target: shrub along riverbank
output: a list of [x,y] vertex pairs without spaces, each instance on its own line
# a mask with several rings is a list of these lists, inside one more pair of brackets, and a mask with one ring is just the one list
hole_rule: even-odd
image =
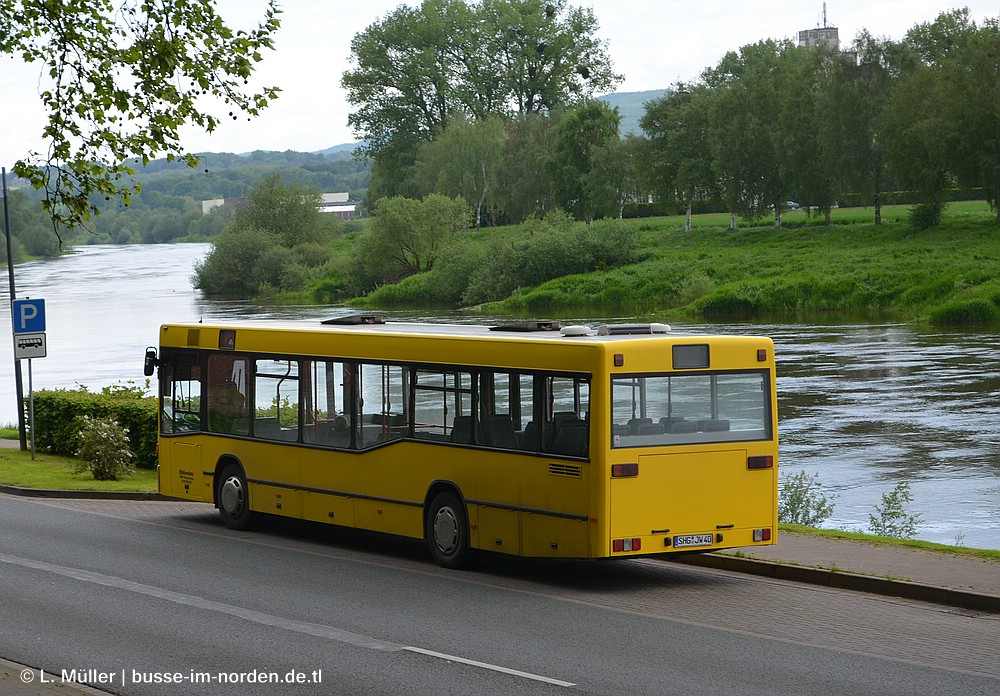
[[[938,324],[987,324],[1000,322],[1000,231],[986,202],[950,203],[940,226],[917,232],[908,223],[908,206],[883,208],[883,225],[873,225],[871,209],[834,209],[831,226],[804,211],[787,211],[780,230],[764,222],[728,230],[728,215],[695,215],[692,231],[685,232],[683,217],[668,217],[600,223],[628,228],[623,237],[635,242],[629,259],[616,258],[613,265],[592,254],[588,271],[559,276],[530,286],[522,284],[506,297],[479,304],[486,312],[560,315],[602,311],[652,313],[665,319],[743,319],[786,316],[812,317],[831,312],[857,316],[929,321]],[[381,307],[455,304],[455,286],[483,285],[482,274],[493,273],[498,237],[516,244],[515,228],[472,232],[462,244],[480,250],[472,254],[481,264],[451,262],[435,271],[384,287],[353,304]],[[585,238],[587,229],[580,223],[577,234]],[[463,275],[452,277],[449,268]]]

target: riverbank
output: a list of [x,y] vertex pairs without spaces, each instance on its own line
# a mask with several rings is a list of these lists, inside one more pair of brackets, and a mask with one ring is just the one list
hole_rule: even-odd
[[[884,207],[882,225],[873,224],[871,208],[835,209],[828,227],[821,217],[802,210],[786,212],[781,230],[766,220],[728,230],[728,216],[715,214],[695,215],[691,232],[686,232],[682,216],[601,222],[602,229],[621,225],[634,243],[636,261],[614,268],[598,259],[591,271],[556,277],[540,284],[522,284],[508,297],[497,297],[476,306],[484,313],[542,315],[558,318],[612,313],[643,313],[664,321],[793,319],[801,322],[832,314],[854,320],[922,321],[942,325],[983,325],[1000,323],[1000,258],[995,241],[998,227],[995,214],[984,201],[949,203],[941,226],[916,232],[908,222],[909,206]],[[500,249],[528,244],[515,226],[467,232],[463,254],[480,262],[443,263],[431,271],[382,285],[368,296],[351,302],[382,309],[453,305],[467,285],[480,275],[502,279],[511,271],[492,267]],[[536,260],[557,269],[565,264],[558,258]]]
[[1000,254],[996,245],[997,224],[988,206],[984,202],[950,204],[942,226],[915,232],[906,221],[907,207],[886,208],[883,225],[863,221],[871,210],[835,211],[833,226],[825,226],[802,210],[785,215],[782,230],[766,226],[738,228],[695,226],[689,234],[675,218],[660,218],[639,222],[640,244],[646,260],[631,266],[556,279],[534,288],[518,290],[510,299],[485,307],[489,310],[535,311],[620,303],[644,307],[666,319],[758,319],[768,317],[806,317],[834,313],[846,316],[951,324],[995,323],[1000,320]]

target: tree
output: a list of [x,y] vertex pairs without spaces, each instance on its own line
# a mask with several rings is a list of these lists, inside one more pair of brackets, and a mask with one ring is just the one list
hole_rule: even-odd
[[[781,178],[787,192],[800,202],[823,213],[826,224],[830,225],[830,214],[837,196],[836,181],[835,155],[838,144],[822,137],[828,118],[824,102],[828,76],[842,58],[839,51],[822,47],[795,47],[782,54],[781,69],[776,75],[776,89],[782,96],[780,110],[777,116],[778,152]],[[783,200],[775,205],[776,214],[781,211]]]
[[[912,210],[911,219],[915,227],[924,228],[939,224],[945,204],[944,189],[954,182],[955,153],[958,143],[969,142],[965,123],[957,120],[963,108],[948,103],[953,98],[967,104],[972,97],[956,90],[947,81],[954,78],[976,91],[986,86],[962,80],[963,73],[971,72],[968,61],[969,47],[976,32],[975,23],[970,19],[968,8],[941,13],[933,22],[917,25],[908,32],[903,42],[904,53],[899,61],[902,76],[891,97],[886,116],[887,151],[893,170],[902,183],[917,189],[921,202]],[[972,134],[972,148],[979,147],[976,138],[985,134],[978,130]],[[995,139],[988,126],[985,135],[990,140]],[[984,75],[988,83],[995,80],[995,65],[994,76]],[[959,168],[968,173],[968,168],[959,163]],[[961,154],[970,154],[966,148]],[[997,109],[988,106],[986,111]]]
[[[51,233],[51,224],[38,201],[32,199],[23,191],[9,188],[7,202],[14,260],[19,261],[26,257],[57,257],[60,252],[56,238]],[[0,244],[0,259],[6,260],[6,244]]]
[[439,134],[452,114],[463,113],[476,120],[491,115],[508,116],[548,112],[613,87],[622,77],[613,73],[604,43],[592,37],[598,25],[592,11],[568,6],[564,0],[484,0],[480,5],[469,5],[461,0],[425,0],[418,9],[402,5],[352,39],[351,58],[356,67],[344,73],[341,81],[351,104],[359,108],[348,117],[368,155],[377,155],[399,132],[425,140]]
[[886,159],[883,115],[886,111],[892,90],[898,80],[897,47],[887,39],[877,38],[863,30],[854,40],[853,51],[857,58],[856,62],[842,57],[834,61],[827,72],[821,99],[824,116],[820,133],[820,141],[833,158],[833,171],[837,174],[836,182],[841,190],[858,191],[866,205],[869,200],[873,207],[875,224],[881,224],[882,193],[886,188],[888,175]]
[[623,218],[625,204],[638,198],[639,182],[638,164],[642,157],[642,140],[630,133],[625,139],[613,138],[596,147],[591,162],[590,174],[585,179],[584,193],[592,202],[600,217],[603,211],[612,211],[615,217]]
[[587,185],[602,151],[619,138],[619,116],[617,110],[598,100],[590,100],[579,104],[557,117],[553,141],[544,164],[550,177],[554,201],[558,207],[571,212],[580,219],[592,220],[598,204]]
[[714,169],[730,211],[750,220],[761,218],[773,208],[779,225],[781,207],[787,196],[787,182],[782,178],[779,134],[777,116],[780,112],[780,101],[783,95],[777,88],[776,73],[781,70],[782,55],[794,48],[788,40],[780,43],[769,40],[742,47],[739,53],[729,52],[714,69],[706,71],[703,77],[707,85],[717,91],[713,104],[709,129]]
[[80,225],[100,211],[93,198],[118,199],[127,204],[138,188],[130,162],[147,163],[160,155],[195,166],[198,158],[183,151],[178,130],[189,123],[211,132],[222,122],[217,110],[227,111],[232,119],[256,116],[278,92],[269,86],[256,93],[246,89],[263,49],[271,48],[279,23],[276,0],[269,0],[263,21],[251,31],[233,30],[218,16],[213,0],[178,0],[103,2],[95,0],[67,0],[60,2],[0,0],[0,53],[15,55],[28,64],[41,64],[40,95],[48,115],[41,134],[48,147],[46,153],[31,152],[13,165],[13,172],[44,192],[44,205],[58,236],[59,225]]
[[649,138],[642,161],[646,178],[657,197],[663,200],[680,200],[686,207],[686,230],[690,232],[693,201],[700,197],[716,195],[717,185],[710,154],[709,132],[712,92],[706,86],[678,84],[675,88],[659,99],[647,103],[640,125]]
[[473,205],[476,229],[481,228],[484,212],[491,207],[492,197],[496,194],[498,173],[501,165],[505,134],[505,120],[497,116],[488,116],[475,122],[464,118],[454,118],[438,138],[420,147],[415,168],[424,179],[428,193],[434,192],[451,197],[461,197]]
[[300,291],[330,257],[330,243],[337,221],[318,211],[319,192],[311,187],[285,184],[278,173],[261,180],[249,194],[245,205],[213,243],[213,248],[204,260],[196,266],[193,282],[196,287],[212,295],[247,298],[278,291]]
[[966,41],[962,43],[954,59],[942,62],[940,78],[943,117],[946,124],[950,167],[961,183],[967,186],[982,186],[986,200],[990,203],[1000,223],[1000,110],[1000,81],[997,67],[1000,63],[1000,20],[990,19],[981,27],[972,27]]
[[[605,44],[593,37],[598,24],[591,10],[571,7],[563,0],[485,0],[474,6],[459,0],[425,0],[418,9],[401,6],[354,37],[350,48],[353,68],[344,73],[341,82],[355,111],[347,119],[362,143],[358,152],[375,159],[368,199],[371,205],[381,196],[414,195],[405,186],[420,143],[436,139],[454,117],[478,121],[492,115],[512,119],[534,114],[547,114],[611,89],[623,78],[612,71]],[[387,156],[394,164],[380,164]]]
[[318,211],[321,199],[319,190],[312,186],[287,184],[281,174],[272,174],[259,181],[249,193],[242,209],[234,221],[234,226],[257,227],[277,234],[285,247],[291,248],[308,243],[329,243],[336,219]]
[[550,183],[543,163],[554,139],[555,127],[554,119],[537,114],[527,114],[514,120],[507,128],[507,138],[502,155],[503,159],[498,178],[498,193],[495,199],[506,223],[519,223],[533,216],[543,216],[554,208],[550,190]]
[[364,234],[356,246],[357,276],[366,276],[355,281],[355,285],[370,285],[385,282],[395,282],[411,275],[431,271],[451,243],[468,228],[470,213],[468,204],[460,198],[449,198],[440,194],[430,194],[421,201],[397,196],[380,200]]

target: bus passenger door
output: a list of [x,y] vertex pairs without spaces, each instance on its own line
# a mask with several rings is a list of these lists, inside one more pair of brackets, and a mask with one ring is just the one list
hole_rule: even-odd
[[180,439],[163,439],[160,444],[159,467],[160,491],[167,495],[193,500],[212,502],[211,478],[206,478],[203,473],[202,460],[202,448],[200,444]]

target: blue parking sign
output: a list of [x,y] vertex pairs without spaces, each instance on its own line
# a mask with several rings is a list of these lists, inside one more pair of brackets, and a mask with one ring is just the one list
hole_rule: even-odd
[[29,333],[45,333],[45,322],[44,299],[14,299],[12,303],[12,325],[14,334]]

